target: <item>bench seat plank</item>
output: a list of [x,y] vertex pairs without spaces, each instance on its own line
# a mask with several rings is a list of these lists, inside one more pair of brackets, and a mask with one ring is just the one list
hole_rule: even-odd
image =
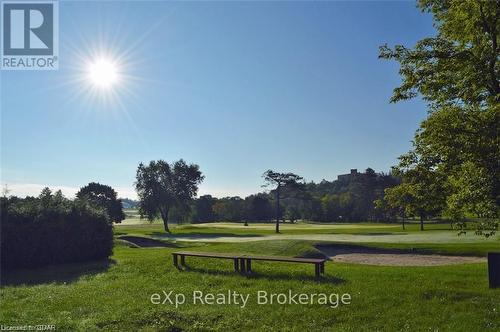
[[269,261],[293,262],[300,263],[308,263],[315,264],[324,263],[327,259],[307,258],[286,257],[278,256],[265,256],[247,255],[243,255],[240,257],[254,260]]
[[199,252],[180,251],[171,253],[174,254],[184,256],[205,257],[234,259],[237,258],[243,258],[257,260],[278,261],[287,262],[308,263],[315,264],[322,263],[326,261],[326,259],[310,258],[282,257],[284,256],[271,256],[251,255],[233,254],[210,252]]
[[172,254],[176,255],[185,256],[201,257],[214,258],[220,258],[235,259],[241,257],[241,255],[223,253],[219,253],[201,252],[197,252],[181,251],[179,252],[173,252]]

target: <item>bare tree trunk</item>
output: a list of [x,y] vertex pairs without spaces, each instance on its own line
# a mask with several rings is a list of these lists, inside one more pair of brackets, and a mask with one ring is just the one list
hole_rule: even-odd
[[403,215],[402,220],[402,227],[404,231],[405,229],[405,218]]
[[280,210],[280,203],[279,205],[280,197],[280,187],[279,184],[276,190],[276,225],[275,232],[278,233],[279,233],[279,228]]
[[164,227],[165,232],[170,233],[171,233],[168,226],[168,217],[167,219],[163,219]]
[[424,220],[423,216],[420,216],[420,230],[423,231],[424,229]]
[[171,233],[168,226],[168,209],[164,209],[160,208],[160,214],[163,221],[164,227],[165,232],[170,233]]

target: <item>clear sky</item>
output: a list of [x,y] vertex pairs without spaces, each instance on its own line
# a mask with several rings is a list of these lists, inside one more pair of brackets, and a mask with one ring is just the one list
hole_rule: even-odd
[[[92,180],[113,186],[122,197],[134,197],[133,184],[138,163],[158,159],[174,161],[180,158],[199,164],[206,178],[200,189],[201,194],[211,193],[216,196],[243,195],[261,191],[262,173],[267,169],[296,172],[308,181],[332,180],[352,168],[388,171],[400,155],[409,149],[414,132],[427,112],[421,100],[389,104],[392,89],[400,83],[397,63],[377,59],[378,47],[385,43],[413,46],[417,40],[435,33],[430,15],[422,14],[413,2],[144,2],[77,2],[61,1],[60,6],[60,62],[58,71],[1,71],[1,182],[7,184],[14,194],[37,194],[44,185],[62,189],[68,195]],[[115,61],[119,72],[118,82],[111,88],[96,91],[87,80],[87,64],[101,57]]]

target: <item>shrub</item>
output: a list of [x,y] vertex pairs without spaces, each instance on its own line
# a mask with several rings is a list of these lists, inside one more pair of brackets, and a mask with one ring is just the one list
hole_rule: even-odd
[[23,199],[15,197],[1,198],[0,244],[1,264],[3,268],[15,268],[22,267],[27,268],[53,264],[102,259],[109,257],[112,253],[113,241],[112,227],[108,219],[107,213],[92,206],[84,200],[68,200],[59,191],[53,195],[48,188],[43,190],[41,195],[37,198],[30,197]]

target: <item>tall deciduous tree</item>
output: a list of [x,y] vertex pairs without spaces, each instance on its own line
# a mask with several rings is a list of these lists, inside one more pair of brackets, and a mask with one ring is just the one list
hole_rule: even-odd
[[304,187],[303,178],[293,173],[281,173],[268,170],[263,175],[266,185],[270,185],[275,186],[276,202],[276,225],[275,229],[276,233],[279,233],[279,222],[281,213],[280,206],[280,198],[282,191],[286,188],[291,191],[302,190]]
[[431,104],[437,107],[453,104],[464,105],[492,105],[500,102],[500,66],[499,62],[500,42],[500,1],[454,0],[419,0],[418,4],[421,10],[433,14],[437,32],[437,36],[422,39],[412,48],[408,48],[402,45],[397,45],[392,49],[386,45],[380,47],[380,57],[386,59],[393,59],[399,62],[401,66],[400,70],[403,80],[402,84],[394,90],[394,94],[391,101],[395,102],[415,97],[420,94]]
[[104,209],[107,213],[109,217],[111,222],[119,223],[125,219],[125,215],[123,211],[122,204],[121,200],[117,198],[117,193],[112,187],[98,183],[92,182],[87,185],[81,188],[76,195],[78,198],[87,200],[93,204]]
[[[426,169],[435,177],[444,177],[446,190],[441,193],[446,203],[442,209],[456,215],[489,215],[495,218],[499,216],[500,193],[500,170],[497,158],[500,154],[500,105],[500,1],[452,0],[419,0],[418,4],[422,11],[431,13],[434,17],[437,36],[420,40],[412,49],[398,44],[393,49],[385,45],[380,48],[380,57],[399,61],[402,84],[395,89],[391,101],[395,102],[415,97],[419,94],[429,103],[430,110],[429,115],[415,135],[413,150],[409,154],[417,158],[401,157],[400,168]],[[426,183],[416,180],[412,184],[425,188]],[[498,220],[492,220],[491,230],[498,228]],[[466,179],[473,173],[474,179]],[[471,173],[471,168],[478,171]],[[478,200],[484,203],[477,205]],[[457,208],[459,200],[461,207]]]
[[152,161],[147,165],[140,163],[137,170],[135,186],[140,200],[139,209],[141,216],[145,216],[151,221],[159,215],[163,221],[165,231],[169,233],[168,221],[168,217],[170,209],[175,206],[179,207],[184,206],[190,202],[192,198],[197,195],[198,186],[204,178],[197,164],[188,164],[182,159],[170,165],[168,162],[162,160]]
[[430,217],[439,215],[445,208],[447,195],[446,186],[446,174],[434,168],[433,160],[422,158],[418,153],[410,152],[400,157],[399,165],[394,172],[401,177],[403,181],[400,185],[401,194],[407,197],[399,201],[404,204],[406,214],[420,219],[420,229],[424,230],[424,220]]

